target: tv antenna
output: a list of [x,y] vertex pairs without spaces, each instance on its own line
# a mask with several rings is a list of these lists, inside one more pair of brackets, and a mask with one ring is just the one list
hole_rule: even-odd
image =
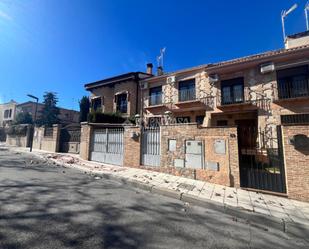
[[298,5],[296,4],[294,4],[291,8],[286,11],[287,10],[283,10],[281,13],[281,18],[282,24],[283,36],[285,42],[286,39],[285,24],[285,19],[290,13],[296,9]]
[[163,59],[166,49],[166,47],[162,48],[160,50],[160,54],[161,55],[157,56],[157,63],[158,67],[162,67],[163,69]]
[[309,5],[309,1],[308,1],[305,6],[304,13],[305,11],[306,24],[306,28],[308,32],[309,29],[308,17]]

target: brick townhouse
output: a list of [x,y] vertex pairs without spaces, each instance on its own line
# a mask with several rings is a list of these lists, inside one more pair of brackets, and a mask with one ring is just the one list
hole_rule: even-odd
[[283,138],[282,125],[303,125],[309,124],[309,31],[294,35],[288,36],[285,42],[285,48],[217,63],[203,65],[153,77],[141,81],[142,96],[143,100],[142,116],[145,123],[151,126],[161,123],[170,122],[179,123],[186,122],[190,123],[195,122],[204,127],[237,127],[238,152],[239,162],[240,186],[250,188],[268,190],[274,192],[286,193],[286,177],[291,178],[291,165],[284,167],[284,160],[289,160],[283,156]]
[[205,126],[229,126],[236,125],[255,128],[262,131],[263,136],[267,137],[272,135],[268,134],[276,125],[288,123],[300,123],[309,122],[309,90],[308,81],[309,73],[308,69],[309,59],[309,31],[286,38],[286,48],[222,62],[204,65],[178,71],[153,77],[141,81],[143,104],[143,116],[147,123],[153,119],[159,120],[171,114],[176,122],[196,122]]
[[128,118],[135,115],[140,113],[141,107],[141,101],[139,85],[139,81],[146,78],[152,76],[152,64],[147,64],[147,72],[131,72],[104,79],[98,81],[85,84],[85,89],[91,93],[90,100],[92,109],[96,110],[100,110],[104,113],[120,113],[122,117]]

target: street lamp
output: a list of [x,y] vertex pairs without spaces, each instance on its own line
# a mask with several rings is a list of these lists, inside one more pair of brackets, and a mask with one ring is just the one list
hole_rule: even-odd
[[[35,110],[33,122],[35,124],[36,121],[37,109],[39,98],[30,94],[27,94],[27,96],[31,98],[36,100]],[[30,152],[32,152],[33,138],[33,131],[32,131],[30,143]]]
[[285,22],[284,24],[285,19],[290,13],[296,9],[298,5],[296,4],[294,4],[291,8],[286,11],[287,10],[283,10],[281,13],[281,16],[282,26],[283,33],[284,43],[286,39],[285,26]]

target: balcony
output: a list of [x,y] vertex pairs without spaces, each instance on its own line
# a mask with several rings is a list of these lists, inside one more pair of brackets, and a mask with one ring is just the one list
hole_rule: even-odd
[[[217,95],[217,108],[226,111],[247,111],[260,109],[269,110],[270,108],[270,99],[265,97],[265,96],[260,93],[254,92],[248,92],[251,91],[247,88],[239,87],[234,87],[232,90],[228,91],[222,91],[221,89],[222,95]],[[250,96],[254,96],[255,97],[250,97]]]
[[149,105],[147,106],[155,106],[162,105],[162,94],[157,94],[153,95],[150,95],[148,101]]
[[298,79],[292,78],[294,79],[278,81],[278,95],[277,99],[275,99],[276,102],[280,101],[291,100],[304,99],[308,99],[309,95],[309,82],[307,78],[303,77],[304,78],[299,77]]
[[196,93],[195,88],[188,88],[186,89],[179,89],[178,94],[178,101],[180,102],[184,102],[196,100]]
[[145,98],[145,106],[144,108],[150,112],[154,114],[159,114],[163,112],[168,110],[168,109],[163,103],[163,97],[162,93],[158,93],[160,94],[153,94]]

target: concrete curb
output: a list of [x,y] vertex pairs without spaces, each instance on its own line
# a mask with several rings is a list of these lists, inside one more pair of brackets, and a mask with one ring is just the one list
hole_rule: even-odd
[[241,219],[245,220],[253,226],[266,230],[273,229],[279,230],[291,235],[302,238],[309,238],[309,226],[300,223],[288,222],[282,219],[252,212],[247,210],[225,205],[222,203],[212,201],[188,194],[165,188],[137,181],[137,180],[126,178],[122,176],[113,175],[112,173],[108,173],[75,164],[70,164],[59,162],[55,159],[51,158],[45,158],[44,156],[36,154],[32,154],[42,159],[46,160],[57,164],[63,166],[73,169],[90,173],[95,175],[99,175],[104,179],[117,181],[130,186],[146,191],[156,194],[162,195],[171,198],[183,201],[198,206],[210,209],[214,209],[228,215]]

